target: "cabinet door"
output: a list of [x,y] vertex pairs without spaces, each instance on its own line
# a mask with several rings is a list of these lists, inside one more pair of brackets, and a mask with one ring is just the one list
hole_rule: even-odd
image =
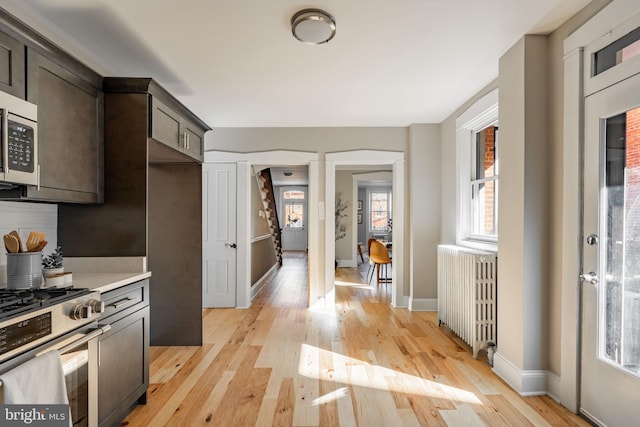
[[20,42],[6,34],[0,32],[0,90],[6,92],[23,99],[25,98],[25,46]]
[[184,133],[187,137],[187,143],[185,149],[185,153],[191,157],[200,161],[203,161],[203,140],[204,136],[198,127],[187,121],[184,121]]
[[181,131],[181,116],[176,112],[153,96],[151,98],[151,124],[150,129],[152,138],[166,145],[175,150],[182,151],[183,141],[183,135]]
[[87,203],[103,202],[103,182],[104,178],[103,165],[103,98],[102,91],[60,65],[32,50],[27,48],[27,100],[38,105],[38,133],[40,176],[40,189],[28,187],[28,198],[45,200]]
[[143,399],[149,383],[149,308],[146,307],[111,324],[111,330],[98,339],[98,402],[98,417],[100,426],[111,426],[116,425],[126,417],[132,405],[142,397]]

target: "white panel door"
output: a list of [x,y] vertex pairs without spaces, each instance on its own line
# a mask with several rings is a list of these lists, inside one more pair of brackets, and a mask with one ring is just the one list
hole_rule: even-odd
[[282,250],[294,250],[299,251],[307,249],[307,187],[281,187],[280,194],[281,201],[280,202],[282,217],[280,221],[282,229]]
[[203,292],[203,306],[209,308],[236,307],[236,301],[236,167],[235,163],[228,164],[203,164]]
[[612,427],[638,425],[640,421],[640,73],[586,98],[585,111],[584,206],[582,296],[581,402],[580,411],[598,424]]

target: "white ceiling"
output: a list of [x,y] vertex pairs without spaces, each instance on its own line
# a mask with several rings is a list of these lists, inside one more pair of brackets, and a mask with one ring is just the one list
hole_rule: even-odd
[[[0,5],[32,26],[105,76],[130,76],[153,77],[213,127],[377,126],[406,126],[413,123],[439,123],[478,91],[497,77],[499,57],[525,33],[549,33],[590,0],[318,0],[310,3],[291,0],[0,0]],[[310,7],[324,9],[336,18],[338,34],[328,44],[316,46],[301,44],[290,33],[290,18],[296,11]]]
[[[273,186],[301,186],[308,185],[308,165],[295,165],[297,166],[275,167],[270,168],[272,179]],[[290,176],[283,175],[286,173],[291,173]]]

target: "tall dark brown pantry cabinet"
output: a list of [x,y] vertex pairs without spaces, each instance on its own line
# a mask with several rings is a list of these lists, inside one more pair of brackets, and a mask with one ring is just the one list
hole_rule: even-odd
[[[209,127],[150,78],[105,78],[103,86],[105,96],[105,200],[102,206],[59,206],[59,242],[69,256],[146,256],[152,276],[150,280],[150,331],[151,345],[202,345],[202,175],[201,164],[204,136]],[[165,105],[172,115],[172,120],[159,121],[153,107],[159,103]],[[159,126],[162,130],[162,141],[156,138]]]

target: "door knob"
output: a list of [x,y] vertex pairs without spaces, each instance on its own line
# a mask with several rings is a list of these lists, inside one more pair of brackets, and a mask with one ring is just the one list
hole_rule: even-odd
[[596,286],[599,282],[599,278],[596,272],[590,272],[588,273],[581,273],[579,277],[582,282],[588,282]]
[[232,244],[226,243],[225,242],[225,247],[234,248],[234,249],[237,248],[237,244],[235,243],[230,243]]
[[590,234],[586,239],[587,244],[593,246],[598,244],[599,243],[599,239],[597,235],[595,234]]

